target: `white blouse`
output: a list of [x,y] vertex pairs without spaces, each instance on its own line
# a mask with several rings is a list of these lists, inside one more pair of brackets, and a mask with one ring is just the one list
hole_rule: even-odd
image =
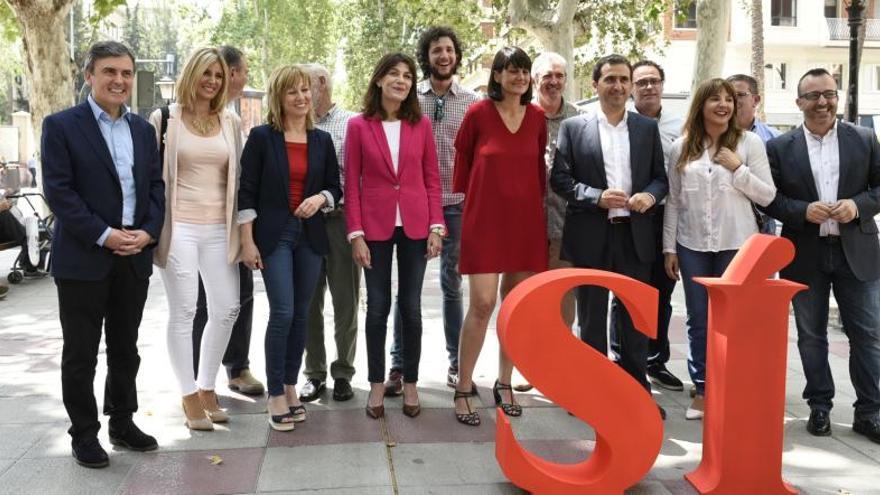
[[773,201],[776,193],[763,141],[753,132],[745,132],[736,147],[736,153],[743,163],[735,172],[731,172],[711,159],[707,150],[699,159],[689,162],[681,170],[676,166],[684,141],[684,137],[678,139],[672,144],[667,165],[669,188],[664,218],[663,253],[676,253],[676,242],[693,251],[710,252],[739,249],[750,236],[758,232],[757,224],[752,208],[752,202],[764,207]]

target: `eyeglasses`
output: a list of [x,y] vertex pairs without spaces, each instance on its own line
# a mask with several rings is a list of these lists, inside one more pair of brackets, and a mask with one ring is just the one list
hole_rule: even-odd
[[736,98],[745,98],[753,95],[749,92],[736,92],[735,95]]
[[647,88],[649,85],[655,87],[660,86],[663,82],[663,80],[658,78],[645,78],[634,81],[635,86],[641,89]]
[[443,120],[444,114],[445,96],[443,97],[437,97],[435,101],[435,106],[433,118],[433,122],[439,122]]
[[798,97],[805,99],[809,101],[817,101],[820,97],[824,97],[827,100],[836,99],[838,96],[838,91],[834,90],[829,90],[825,91],[814,91],[802,94]]

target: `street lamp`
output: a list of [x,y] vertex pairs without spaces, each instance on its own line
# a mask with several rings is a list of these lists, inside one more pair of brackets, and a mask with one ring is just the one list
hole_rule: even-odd
[[159,89],[161,98],[168,104],[174,97],[175,81],[166,75],[156,82]]
[[859,58],[858,36],[861,25],[865,22],[863,15],[865,4],[865,0],[847,0],[848,22],[850,30],[849,62],[850,66],[847,96],[848,100],[846,120],[857,125],[858,115],[858,90]]

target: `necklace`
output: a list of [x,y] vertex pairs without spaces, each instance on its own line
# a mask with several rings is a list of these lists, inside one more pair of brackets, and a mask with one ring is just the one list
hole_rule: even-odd
[[193,116],[191,119],[191,124],[198,133],[202,135],[208,135],[213,133],[217,126],[216,117],[212,114],[205,117],[201,117]]

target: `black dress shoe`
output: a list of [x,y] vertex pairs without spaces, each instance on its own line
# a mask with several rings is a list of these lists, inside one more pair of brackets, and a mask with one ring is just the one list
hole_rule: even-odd
[[815,436],[831,436],[831,425],[828,411],[813,409],[810,414],[806,428],[809,433]]
[[317,399],[325,389],[325,381],[311,378],[306,381],[300,392],[299,399],[304,402],[311,402]]
[[110,444],[117,446],[140,452],[151,451],[157,449],[158,445],[156,439],[140,430],[133,422],[129,422],[128,424],[120,428],[111,427],[109,431]]
[[658,364],[647,367],[647,374],[651,381],[653,383],[665,389],[675,391],[679,391],[683,390],[683,383],[666,368],[664,364]]
[[351,386],[349,381],[345,379],[337,379],[334,381],[333,396],[334,401],[347,401],[353,398],[354,394]]
[[865,436],[872,441],[876,443],[880,443],[880,417],[876,417],[869,419],[858,419],[853,421],[852,428],[854,432]]
[[90,468],[102,468],[109,465],[109,459],[107,454],[100,444],[96,437],[90,438],[72,442],[72,454],[75,460],[79,465]]

